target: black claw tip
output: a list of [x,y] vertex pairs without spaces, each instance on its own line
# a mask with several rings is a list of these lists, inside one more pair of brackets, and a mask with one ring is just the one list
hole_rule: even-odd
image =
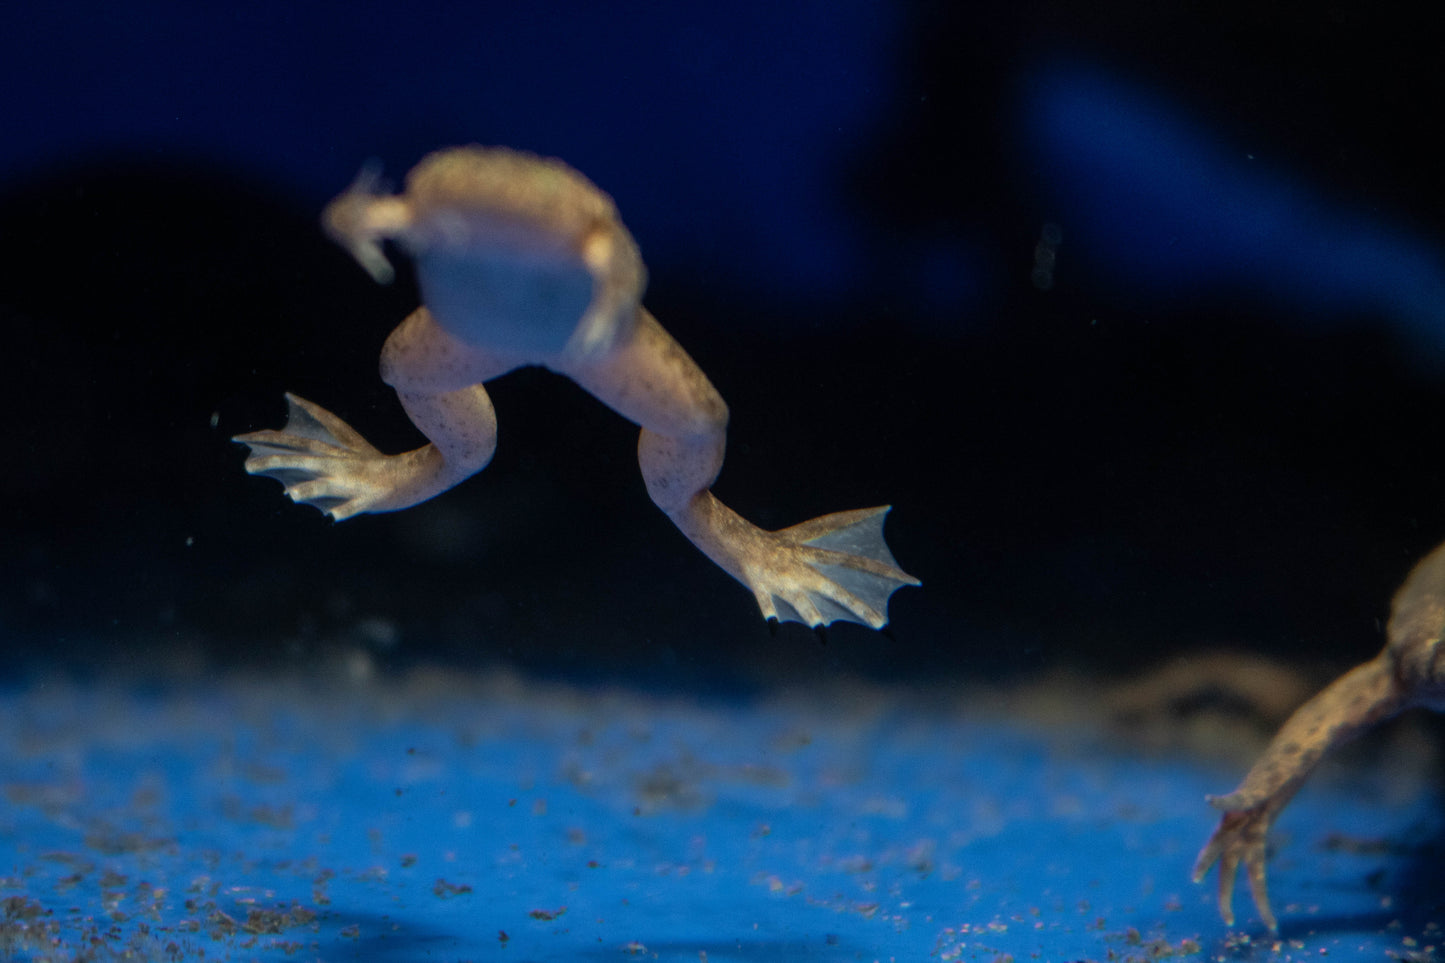
[[827,645],[827,640],[826,629],[824,625],[820,624],[812,627],[815,635],[819,643],[825,646]]
[[769,617],[766,621],[770,637],[776,638],[779,622],[778,618],[774,617]]

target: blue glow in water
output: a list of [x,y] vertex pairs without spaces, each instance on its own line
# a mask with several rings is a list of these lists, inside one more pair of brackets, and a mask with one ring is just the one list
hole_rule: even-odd
[[1091,69],[1056,68],[1035,78],[1026,107],[1028,135],[1074,243],[1096,267],[1145,292],[1185,294],[1214,290],[1257,290],[1297,314],[1321,320],[1347,312],[1373,314],[1398,325],[1436,350],[1445,350],[1445,274],[1438,244],[1329,195],[1309,183],[1308,174],[1269,167],[1193,120],[1165,97]]

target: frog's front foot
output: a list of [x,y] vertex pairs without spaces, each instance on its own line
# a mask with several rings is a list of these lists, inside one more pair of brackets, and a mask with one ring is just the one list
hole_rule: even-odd
[[883,538],[883,524],[889,505],[826,515],[788,528],[770,532],[758,531],[756,540],[740,558],[741,580],[751,588],[765,619],[800,622],[813,628],[837,621],[850,621],[878,629],[887,623],[887,603],[892,593],[905,585],[919,585],[919,581],[899,568]]
[[282,430],[262,430],[240,435],[232,439],[251,448],[244,467],[249,474],[271,477],[282,483],[288,496],[297,503],[308,504],[339,521],[364,512],[385,511],[406,506],[390,504],[406,478],[414,475],[417,467],[411,464],[424,449],[395,456],[385,456],[340,418],[316,404],[288,393],[288,420]]
[[1215,831],[1197,858],[1193,873],[1194,882],[1201,882],[1214,864],[1219,862],[1218,899],[1221,915],[1227,925],[1234,925],[1232,897],[1238,867],[1243,863],[1255,905],[1261,918],[1271,931],[1277,931],[1278,926],[1268,898],[1266,872],[1266,837],[1277,808],[1268,801],[1247,809],[1229,810],[1230,796],[1209,798],[1211,803],[1226,810]]

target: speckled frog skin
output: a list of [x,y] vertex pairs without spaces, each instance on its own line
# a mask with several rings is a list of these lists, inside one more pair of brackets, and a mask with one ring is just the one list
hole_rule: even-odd
[[1266,875],[1266,837],[1270,826],[1323,756],[1335,746],[1410,707],[1422,707],[1445,712],[1445,649],[1440,640],[1445,631],[1445,545],[1438,546],[1415,566],[1393,598],[1385,649],[1373,659],[1345,674],[1291,715],[1236,791],[1209,800],[1225,814],[1196,861],[1194,881],[1201,881],[1215,863],[1220,862],[1219,903],[1224,921],[1233,925],[1232,894],[1238,866],[1243,862],[1259,915],[1272,931],[1278,924],[1269,904]]
[[324,227],[381,283],[392,277],[381,242],[392,240],[413,257],[424,302],[391,334],[382,352],[381,373],[429,444],[398,455],[381,454],[340,418],[313,403],[289,394],[287,426],[237,436],[250,449],[246,471],[279,479],[292,499],[319,508],[338,521],[362,513],[400,510],[429,499],[484,468],[494,456],[497,420],[483,383],[524,365],[540,365],[567,376],[642,429],[637,452],[649,497],[702,552],[751,590],[765,618],[821,626],[841,619],[881,629],[893,590],[919,582],[898,567],[882,536],[887,506],[831,514],[778,531],[763,531],[725,506],[708,491],[723,465],[728,408],[701,370],[640,303],[646,276],[639,252],[608,196],[563,163],[501,148],[464,147],[435,152],[410,171],[403,195],[378,194],[372,172],[366,172],[324,211]]

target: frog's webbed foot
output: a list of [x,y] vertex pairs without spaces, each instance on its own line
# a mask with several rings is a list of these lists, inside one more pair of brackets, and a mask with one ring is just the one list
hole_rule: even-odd
[[247,473],[274,478],[282,483],[288,496],[297,503],[312,505],[338,521],[363,512],[381,510],[394,490],[406,456],[385,456],[344,421],[318,405],[287,392],[288,418],[284,429],[257,431],[236,436],[233,440],[251,448],[244,466]]
[[799,622],[816,628],[837,621],[849,621],[880,629],[887,623],[887,606],[890,595],[900,587],[921,583],[899,568],[883,537],[883,524],[889,505],[831,514],[773,532],[761,532],[757,545],[742,558],[742,580],[752,589],[764,618]]
[[[1261,918],[1271,931],[1278,931],[1277,921],[1269,903],[1266,873],[1266,837],[1277,808],[1266,802],[1253,808],[1226,811],[1216,829],[1197,858],[1193,873],[1194,882],[1201,882],[1214,864],[1219,862],[1218,899],[1221,915],[1227,925],[1234,925],[1232,898],[1238,867],[1243,863],[1255,905]],[[1210,797],[1210,802],[1218,808],[1228,809],[1231,797]]]

